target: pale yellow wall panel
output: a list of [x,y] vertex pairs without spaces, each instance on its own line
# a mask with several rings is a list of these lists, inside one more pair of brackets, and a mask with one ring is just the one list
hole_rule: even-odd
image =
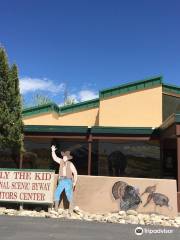
[[59,115],[55,113],[41,114],[37,115],[33,115],[30,117],[25,117],[23,120],[24,124],[27,125],[48,125],[71,126],[86,126],[90,127],[98,124],[99,119],[98,116],[98,108],[93,108],[95,109],[91,109],[73,113],[71,113],[63,115]]
[[24,117],[23,120],[24,124],[27,125],[56,125],[56,124],[58,120],[58,115],[54,113],[49,113],[45,114],[33,115],[29,117]]
[[74,113],[72,113],[60,116],[59,120],[59,124],[61,125],[76,126],[86,126],[90,127],[98,124],[99,120],[98,115],[98,108],[93,108],[95,109],[91,109]]
[[134,127],[158,127],[162,122],[162,86],[154,88],[140,91],[110,98],[100,101],[100,105],[99,122],[100,126],[111,126]]
[[96,108],[67,114],[63,115],[59,115],[56,113],[51,113],[35,115],[30,117],[25,117],[23,121],[25,125],[40,125],[79,126],[106,126],[139,127],[158,127],[162,122],[162,86],[154,88],[131,93],[123,95],[117,96],[100,101],[100,109]]

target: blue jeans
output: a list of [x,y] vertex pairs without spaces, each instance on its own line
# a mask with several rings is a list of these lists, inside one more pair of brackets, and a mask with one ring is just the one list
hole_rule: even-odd
[[63,192],[64,189],[65,191],[65,193],[67,198],[69,202],[71,202],[73,194],[73,186],[72,179],[68,178],[64,178],[66,179],[60,179],[58,183],[58,185],[55,192],[55,201],[59,201],[61,193]]

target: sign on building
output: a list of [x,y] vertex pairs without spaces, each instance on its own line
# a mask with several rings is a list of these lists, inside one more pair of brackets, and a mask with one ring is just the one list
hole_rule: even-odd
[[0,201],[14,202],[35,203],[45,203],[49,204],[53,203],[54,181],[54,177],[55,175],[54,171],[48,170],[38,170],[30,169],[32,170],[22,169],[24,170],[16,169],[0,169]]

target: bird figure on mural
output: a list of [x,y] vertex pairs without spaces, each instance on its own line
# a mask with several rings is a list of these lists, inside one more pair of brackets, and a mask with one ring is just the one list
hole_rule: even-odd
[[152,186],[148,186],[145,190],[141,195],[142,197],[145,193],[149,193],[150,194],[156,191],[156,188],[157,184],[156,184]]
[[161,193],[157,193],[156,190],[156,188],[157,184],[153,186],[148,186],[145,190],[141,195],[141,196],[145,194],[146,193],[148,193],[149,194],[147,198],[146,202],[143,207],[146,207],[152,200],[156,206],[161,206],[159,207],[165,206],[170,208],[171,209],[170,205],[169,204],[169,198],[165,195]]
[[115,183],[114,184],[112,188],[112,194],[115,200],[120,199],[120,209],[126,211],[130,209],[136,209],[142,201],[139,195],[139,189],[126,183],[127,182],[119,181]]
[[171,208],[169,204],[169,199],[166,195],[159,193],[152,193],[150,194],[149,194],[146,202],[143,207],[146,207],[150,202],[152,200],[156,206],[160,206],[160,207],[164,206],[169,207]]

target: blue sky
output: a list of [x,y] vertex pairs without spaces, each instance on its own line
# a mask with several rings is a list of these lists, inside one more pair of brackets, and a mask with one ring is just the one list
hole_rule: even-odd
[[21,91],[25,96],[27,103],[31,101],[33,95],[37,92],[48,96],[58,104],[62,103],[64,86],[66,85],[70,96],[71,95],[79,101],[85,100],[97,97],[98,91],[105,88],[114,86],[131,81],[139,80],[156,75],[162,74],[164,77],[164,81],[173,84],[180,84],[180,33],[179,29],[180,23],[180,0],[89,0],[31,0],[27,1],[21,0],[0,0],[0,43],[6,48],[9,58],[10,63],[16,62],[18,66],[21,83]]

